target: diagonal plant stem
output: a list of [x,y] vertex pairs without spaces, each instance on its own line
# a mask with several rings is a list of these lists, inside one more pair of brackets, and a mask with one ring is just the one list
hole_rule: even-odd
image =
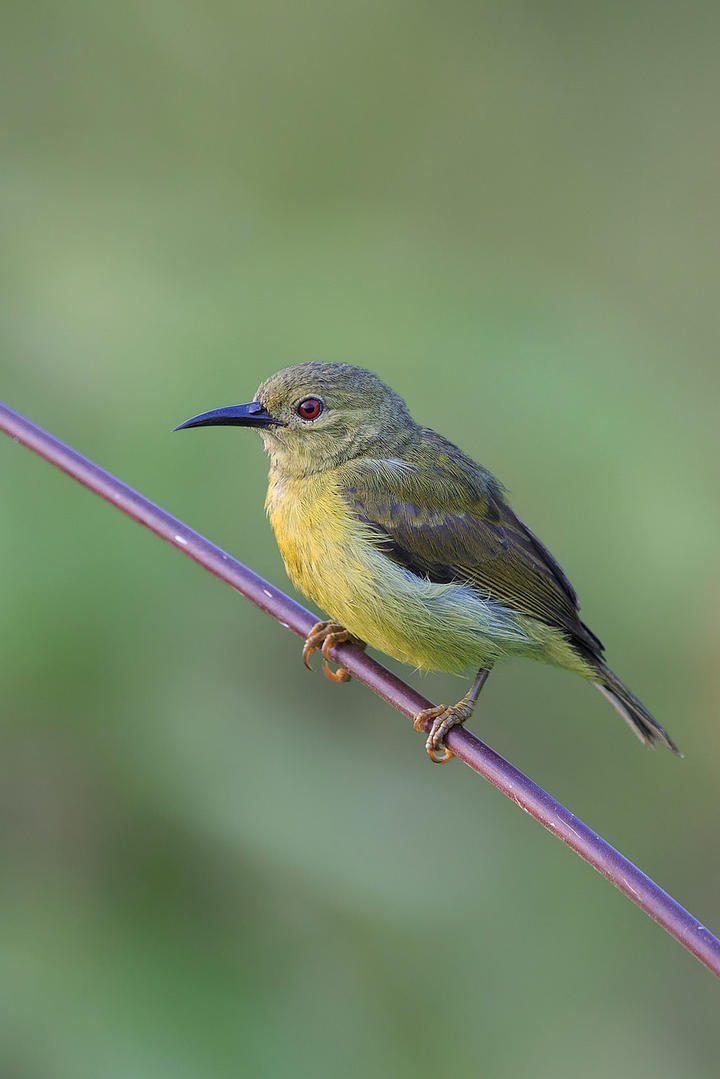
[[[454,727],[445,738],[452,752],[564,842],[665,929],[720,978],[720,941],[665,891],[555,799],[463,727]],[[20,442],[216,575],[286,627],[304,638],[317,620],[316,616],[198,533],[89,460],[7,406],[0,402],[0,428],[16,441]],[[365,653],[351,644],[335,645],[330,654],[376,694],[410,719],[423,709],[431,707],[430,702]]]

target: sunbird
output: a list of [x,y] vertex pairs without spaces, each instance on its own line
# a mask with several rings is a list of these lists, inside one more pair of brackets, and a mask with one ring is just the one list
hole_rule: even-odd
[[403,399],[369,370],[344,363],[306,362],[285,368],[261,383],[253,402],[198,414],[175,429],[225,424],[256,428],[271,462],[266,507],[289,578],[331,618],[317,623],[306,639],[302,657],[308,667],[311,652],[322,649],[325,674],[335,681],[346,681],[350,674],[342,667],[332,672],[327,651],[339,642],[367,645],[419,669],[460,673],[478,670],[470,691],[455,705],[425,709],[415,719],[416,731],[431,723],[425,748],[433,761],[441,764],[453,756],[443,741],[448,731],[471,716],[484,681],[496,662],[521,655],[580,674],[604,694],[644,744],[659,742],[679,753],[670,736],[605,663],[603,644],[580,618],[576,592],[548,549],[511,510],[498,479],[443,436],[413,420]]

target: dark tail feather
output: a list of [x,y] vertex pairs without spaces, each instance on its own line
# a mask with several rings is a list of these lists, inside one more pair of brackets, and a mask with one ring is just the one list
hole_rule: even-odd
[[681,757],[681,753],[670,737],[644,706],[627,688],[608,667],[601,663],[598,666],[598,680],[593,684],[610,701],[641,741],[645,744],[653,745],[657,742],[662,742],[674,753]]

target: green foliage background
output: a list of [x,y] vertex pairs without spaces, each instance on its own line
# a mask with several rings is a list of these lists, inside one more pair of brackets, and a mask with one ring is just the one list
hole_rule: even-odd
[[[608,645],[609,659],[677,740],[687,759],[643,751],[608,705],[579,680],[526,662],[492,676],[472,727],[641,865],[715,930],[720,929],[718,574],[718,101],[720,9],[715,4],[423,3],[50,3],[5,6],[0,53],[2,268],[0,340],[3,397],[281,585],[286,579],[262,510],[266,465],[254,434],[230,430],[169,434],[175,423],[200,410],[250,399],[264,376],[296,360],[344,360],[370,366],[406,397],[416,417],[451,436],[508,484],[517,510],[550,546],[578,588],[587,620]],[[460,764],[433,769],[411,727],[355,683],[337,688],[301,667],[298,641],[209,576],[7,439],[0,445],[2,726],[0,733],[0,1070],[7,1079],[269,1076],[714,1077],[718,1070],[717,987],[709,974],[600,878]],[[432,676],[422,686],[435,700],[460,696],[461,682]]]

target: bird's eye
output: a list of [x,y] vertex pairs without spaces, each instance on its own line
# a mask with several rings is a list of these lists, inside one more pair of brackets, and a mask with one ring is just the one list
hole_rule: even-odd
[[298,415],[305,420],[311,421],[317,419],[322,412],[324,407],[323,403],[319,398],[310,396],[299,403],[296,409]]

